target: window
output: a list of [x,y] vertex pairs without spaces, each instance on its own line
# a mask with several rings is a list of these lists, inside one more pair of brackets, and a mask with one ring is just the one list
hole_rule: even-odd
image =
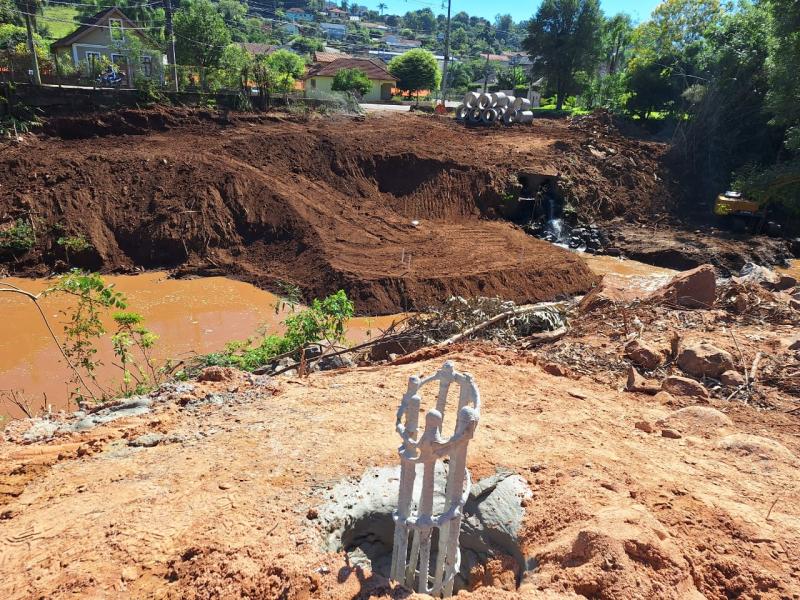
[[111,62],[118,66],[127,66],[127,56],[120,54],[115,54],[111,53]]
[[100,52],[92,51],[86,51],[85,54],[86,62],[92,65],[100,60],[101,56]]
[[109,19],[109,25],[110,37],[112,41],[121,41],[123,38],[123,25],[121,19]]
[[149,56],[142,56],[141,63],[142,75],[146,77],[152,77],[152,58]]

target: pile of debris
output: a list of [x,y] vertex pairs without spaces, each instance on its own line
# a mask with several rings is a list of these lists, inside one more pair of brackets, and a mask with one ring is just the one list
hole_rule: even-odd
[[462,104],[456,108],[456,120],[469,125],[483,125],[490,126],[500,122],[504,125],[509,126],[516,123],[523,124],[529,124],[533,122],[533,114],[530,100],[525,98],[510,96],[502,92],[476,94],[476,92],[468,92],[465,96]]

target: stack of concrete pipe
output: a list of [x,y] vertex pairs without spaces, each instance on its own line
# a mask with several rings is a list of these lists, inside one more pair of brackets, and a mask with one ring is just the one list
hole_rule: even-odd
[[468,92],[464,97],[463,103],[456,108],[456,120],[474,125],[492,125],[499,122],[507,126],[517,123],[524,124],[530,124],[533,120],[533,113],[530,109],[532,104],[528,99],[507,95],[503,92],[485,93]]

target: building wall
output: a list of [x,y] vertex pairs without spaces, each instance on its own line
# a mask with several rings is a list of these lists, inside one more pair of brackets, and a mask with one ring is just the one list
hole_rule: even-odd
[[[90,53],[95,52],[108,59],[112,59],[112,55],[125,55],[125,51],[115,48],[116,42],[112,42],[111,35],[111,29],[103,27],[104,28],[92,28],[71,45],[70,49],[58,48],[59,53],[69,53],[76,66],[81,63],[88,62],[87,56],[92,57]],[[139,65],[128,64],[125,68],[130,83],[140,72]],[[156,52],[151,58],[154,70],[159,67],[162,60],[162,55]],[[123,34],[127,36],[138,36],[135,31],[126,31],[123,23]],[[108,25],[108,18],[98,24]],[[112,14],[111,19],[115,18]]]
[[[312,98],[334,94],[332,87],[334,78],[329,76],[314,76],[305,81],[305,91],[307,96]],[[394,87],[395,82],[388,80],[374,80],[370,79],[372,86],[369,92],[363,96],[362,101],[367,102],[376,102],[382,100],[381,93],[382,84],[390,84]]]

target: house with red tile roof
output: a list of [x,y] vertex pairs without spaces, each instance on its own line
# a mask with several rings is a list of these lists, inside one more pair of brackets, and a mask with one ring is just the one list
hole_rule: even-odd
[[355,68],[364,72],[372,85],[371,90],[361,98],[366,102],[370,102],[390,100],[392,96],[392,91],[398,80],[388,72],[386,64],[377,59],[347,57],[349,58],[338,58],[329,62],[318,62],[311,67],[305,77],[305,92],[308,97],[323,97],[333,93],[332,88],[334,77],[339,70]]

